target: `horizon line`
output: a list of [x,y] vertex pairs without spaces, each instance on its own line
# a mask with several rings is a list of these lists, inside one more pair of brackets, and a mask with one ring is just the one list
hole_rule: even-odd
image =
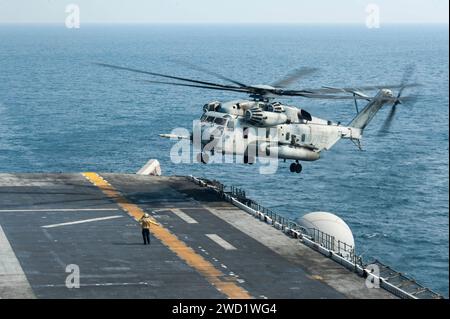
[[[365,22],[219,22],[199,21],[185,22],[163,21],[156,22],[136,21],[131,22],[123,21],[114,22],[100,21],[88,21],[81,24],[90,25],[358,25],[365,26]],[[58,21],[60,22],[52,21],[49,22],[35,21],[17,22],[13,21],[0,21],[0,25],[64,25],[64,21]],[[443,22],[417,22],[402,21],[398,22],[389,22],[381,23],[381,27],[384,25],[444,25],[449,25],[449,21]]]

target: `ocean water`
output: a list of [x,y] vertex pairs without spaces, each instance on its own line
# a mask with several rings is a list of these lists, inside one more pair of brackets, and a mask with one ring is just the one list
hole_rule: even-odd
[[[22,26],[0,25],[0,172],[135,172],[150,158],[159,158],[165,175],[195,175],[219,180],[226,184],[243,187],[252,198],[292,219],[313,211],[328,211],[340,215],[354,231],[358,252],[367,260],[377,258],[448,297],[449,259],[448,103],[449,57],[448,26],[384,26],[377,31],[358,26],[329,26],[125,25],[117,26],[83,25],[79,31],[56,25],[42,26],[32,25]],[[303,66],[320,68],[319,72],[299,81],[294,87],[343,86],[369,84],[389,84],[399,82],[406,65],[413,63],[417,66],[416,78],[424,86],[409,92],[420,96],[417,104],[401,105],[390,134],[379,137],[377,133],[389,111],[388,107],[379,113],[366,131],[362,153],[349,141],[341,141],[318,162],[305,164],[302,175],[290,174],[287,163],[281,163],[277,175],[259,175],[258,166],[219,164],[172,164],[169,154],[173,143],[157,136],[178,127],[190,128],[193,120],[201,116],[203,103],[215,100],[225,101],[243,97],[232,93],[152,85],[144,83],[145,76],[100,68],[91,62],[104,62],[206,80],[215,79],[178,65],[174,60],[187,61],[250,84],[272,83],[290,70]],[[283,101],[300,106],[317,116],[346,123],[355,116],[352,101],[342,102],[288,99]]]

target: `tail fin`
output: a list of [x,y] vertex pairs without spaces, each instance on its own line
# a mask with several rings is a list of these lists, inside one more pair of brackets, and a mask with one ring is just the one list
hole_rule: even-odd
[[390,101],[392,101],[393,95],[392,91],[384,89],[378,93],[375,97],[352,121],[348,126],[359,129],[364,130],[374,117],[377,112],[387,103]]

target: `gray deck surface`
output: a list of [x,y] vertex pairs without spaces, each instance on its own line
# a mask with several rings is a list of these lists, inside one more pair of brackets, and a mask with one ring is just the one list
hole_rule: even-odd
[[[7,245],[0,249],[3,259],[0,263],[0,298],[180,298],[226,298],[227,296],[213,285],[199,272],[190,266],[158,239],[152,236],[150,246],[143,246],[139,225],[110,198],[80,174],[0,174],[0,236],[2,231],[14,252],[9,254]],[[330,260],[220,199],[213,193],[192,183],[183,177],[149,177],[120,174],[99,174],[130,201],[149,213],[167,229],[224,274],[224,279],[234,283],[255,298],[391,298],[390,294],[382,290],[365,288],[364,280]],[[68,264],[79,265],[81,277],[79,289],[68,289],[65,284]],[[58,225],[105,217],[112,218],[77,224]]]

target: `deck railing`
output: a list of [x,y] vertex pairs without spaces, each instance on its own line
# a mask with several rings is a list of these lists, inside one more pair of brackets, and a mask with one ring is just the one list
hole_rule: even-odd
[[[232,186],[228,187],[217,181],[211,181],[190,176],[189,178],[197,184],[214,189],[221,198],[234,204],[251,211],[259,218],[275,226],[287,234],[293,237],[302,239],[305,244],[312,246],[322,252],[324,252],[335,261],[365,277],[377,278],[380,283],[380,287],[401,298],[408,299],[441,299],[445,297],[421,285],[408,276],[396,271],[376,260],[370,263],[365,263],[361,257],[356,255],[354,247],[336,239],[334,236],[313,228],[305,228],[290,219],[280,215],[272,210],[263,206],[246,196],[246,192],[240,188]],[[378,268],[378,274],[373,272],[374,267]]]

